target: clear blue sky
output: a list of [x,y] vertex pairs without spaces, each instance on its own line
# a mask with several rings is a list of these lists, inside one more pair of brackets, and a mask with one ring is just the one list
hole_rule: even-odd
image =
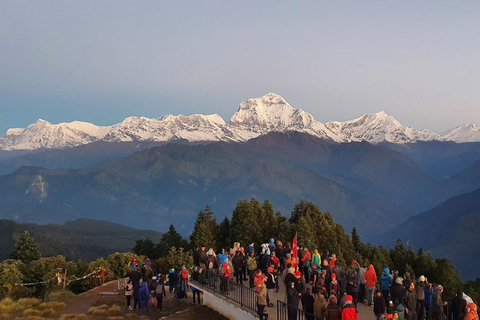
[[0,136],[10,127],[24,127],[40,118],[56,123],[77,120],[92,122],[98,125],[112,125],[131,115],[157,117],[168,114],[219,113],[227,122],[243,100],[272,92],[280,94],[295,107],[304,109],[320,121],[353,119],[364,114],[383,110],[392,115],[405,125],[441,132],[463,123],[480,123],[480,1],[143,1],[2,1],[0,7]]

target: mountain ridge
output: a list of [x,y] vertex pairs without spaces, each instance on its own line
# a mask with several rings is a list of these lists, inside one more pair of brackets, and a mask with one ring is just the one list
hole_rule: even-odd
[[159,118],[129,117],[119,123],[109,126],[97,126],[91,123],[78,121],[67,123],[53,124],[41,119],[25,128],[10,128],[0,139],[0,149],[9,151],[18,150],[63,149],[100,141],[111,142],[160,142],[183,141],[191,143],[202,143],[222,141],[231,142],[247,141],[270,132],[281,132],[294,131],[306,133],[324,139],[339,143],[367,141],[375,144],[386,142],[401,144],[422,141],[453,141],[459,143],[480,141],[480,127],[476,125],[462,125],[439,134],[424,130],[420,131],[410,127],[405,127],[393,117],[382,111],[371,114],[366,114],[356,119],[343,122],[331,121],[324,123],[318,121],[309,113],[301,109],[293,108],[281,95],[269,93],[261,97],[249,99],[241,103],[236,112],[227,123],[217,114],[208,115],[196,114],[188,116],[180,115],[167,115]]

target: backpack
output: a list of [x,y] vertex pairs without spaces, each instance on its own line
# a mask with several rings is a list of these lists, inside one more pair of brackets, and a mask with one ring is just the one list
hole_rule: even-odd
[[155,289],[155,294],[161,295],[164,291],[163,285],[162,284],[158,284]]
[[181,277],[183,280],[188,279],[188,271],[186,269],[182,269],[181,273]]

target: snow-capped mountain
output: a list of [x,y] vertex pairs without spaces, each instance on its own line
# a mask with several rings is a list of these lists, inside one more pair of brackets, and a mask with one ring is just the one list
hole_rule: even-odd
[[419,141],[428,141],[440,139],[439,135],[426,130],[420,131],[410,127],[405,127],[393,117],[382,111],[377,113],[364,115],[360,118],[344,122],[330,121],[325,124],[326,127],[344,142],[361,141],[367,141],[371,143],[380,143],[386,141],[394,143],[407,143]]
[[442,133],[442,135],[446,140],[466,142],[476,142],[480,141],[480,126],[473,124],[466,124],[459,126]]
[[273,131],[277,132],[298,131],[339,143],[366,141],[372,143],[390,142],[399,144],[420,141],[454,141],[459,143],[480,141],[480,128],[475,125],[463,125],[441,134],[437,134],[426,130],[421,131],[401,125],[395,118],[382,112],[364,115],[360,118],[344,122],[330,121],[325,124],[315,120],[312,115],[300,109],[293,108],[280,96],[274,93],[270,93],[262,97],[251,99],[241,103],[238,110],[227,123],[218,115],[205,115],[197,114],[189,116],[179,115],[169,115],[156,119],[141,117],[129,117],[120,123],[110,126],[99,126],[89,123],[76,121],[69,123],[52,124],[42,119],[24,129],[19,128],[9,129],[5,135],[0,138],[0,150],[32,150],[44,148],[55,149],[69,148],[98,141],[117,142],[142,141],[165,142],[182,140],[190,142],[212,142],[219,141],[236,142],[245,141]]
[[240,104],[238,111],[234,114],[229,122],[226,126],[228,130],[233,132],[245,141],[273,131],[278,132],[295,131],[307,133],[319,137],[329,139],[340,142],[335,135],[328,131],[323,123],[316,121],[312,115],[300,109],[296,109],[291,106],[280,96],[274,93],[270,93],[262,97],[248,100]]
[[69,123],[62,123],[54,125],[44,120],[40,119],[24,129],[18,128],[9,129],[4,136],[0,137],[0,149],[7,150],[32,150],[44,148],[54,149],[61,148],[68,148],[90,143],[97,141],[105,136],[111,127],[101,127],[85,122],[76,121]]
[[143,117],[130,117],[118,124],[113,126],[103,139],[104,141],[113,142],[138,141],[147,141],[164,142],[178,140],[186,140],[191,142],[226,141],[236,140],[225,130],[225,121],[218,115],[202,115],[196,114],[189,116],[179,115],[177,116],[169,115],[156,119],[151,119]]

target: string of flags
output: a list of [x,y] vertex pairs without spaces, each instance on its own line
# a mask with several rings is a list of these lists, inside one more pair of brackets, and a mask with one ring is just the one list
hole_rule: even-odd
[[[59,285],[60,285],[64,276],[57,273],[55,277],[42,281],[26,283],[15,283],[15,286],[30,286],[42,284],[45,284],[51,281],[57,280]],[[87,279],[89,277],[97,273],[101,272],[101,270],[95,270],[88,274],[83,276],[78,277],[71,279],[66,279],[66,284],[75,281]]]

